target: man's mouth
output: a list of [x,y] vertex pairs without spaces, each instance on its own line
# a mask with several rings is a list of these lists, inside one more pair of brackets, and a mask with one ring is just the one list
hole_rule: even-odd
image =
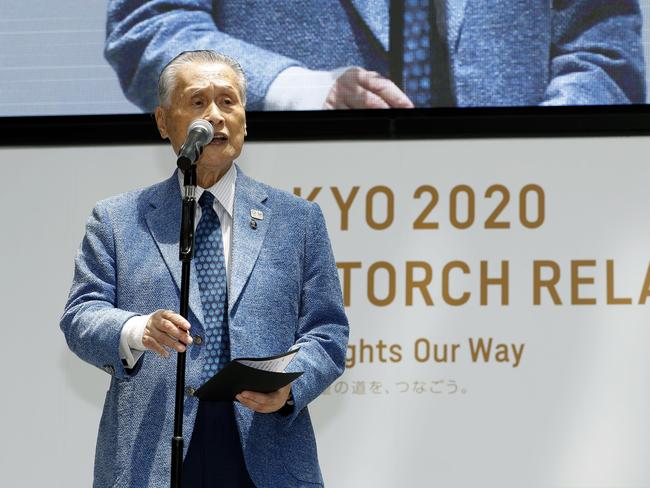
[[212,145],[216,145],[225,144],[228,140],[228,136],[222,133],[215,133],[214,137],[210,143]]

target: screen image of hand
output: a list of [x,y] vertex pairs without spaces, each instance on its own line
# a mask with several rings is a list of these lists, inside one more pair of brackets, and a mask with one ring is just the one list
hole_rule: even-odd
[[353,67],[348,69],[339,76],[333,85],[325,101],[323,108],[328,109],[336,109],[385,108],[413,108],[413,103],[392,81],[373,71],[368,71],[359,67]]

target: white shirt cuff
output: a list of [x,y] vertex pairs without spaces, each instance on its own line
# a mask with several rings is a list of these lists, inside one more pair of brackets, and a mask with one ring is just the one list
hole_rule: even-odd
[[136,364],[146,349],[142,342],[143,334],[147,323],[151,315],[144,316],[135,316],[126,321],[121,331],[120,337],[119,352],[120,357],[125,363],[126,369],[132,369]]
[[293,66],[282,71],[269,86],[264,102],[264,110],[273,111],[304,110],[321,110],[330,91],[336,80],[348,67],[330,71],[319,71]]

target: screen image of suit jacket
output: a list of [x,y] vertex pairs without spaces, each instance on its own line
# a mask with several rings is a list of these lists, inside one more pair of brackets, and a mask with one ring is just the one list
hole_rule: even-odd
[[[449,59],[449,75],[452,104],[463,107],[610,104],[645,103],[646,97],[645,67],[642,44],[642,20],[638,0],[434,0],[438,21],[436,29]],[[160,71],[175,56],[185,50],[211,49],[227,54],[240,62],[248,79],[248,110],[262,110],[269,86],[282,71],[291,66],[300,66],[314,70],[331,70],[352,65],[389,75],[390,15],[388,0],[148,0],[111,0],[109,4],[105,55],[117,74],[125,95],[144,111],[152,111],[157,103],[156,85]]]

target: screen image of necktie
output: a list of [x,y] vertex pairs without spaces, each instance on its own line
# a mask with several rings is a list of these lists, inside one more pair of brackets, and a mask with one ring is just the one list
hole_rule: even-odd
[[416,107],[432,107],[431,74],[432,70],[431,47],[431,28],[432,12],[429,0],[406,0],[404,7],[403,64],[403,81],[404,91]]
[[225,366],[230,359],[230,347],[227,312],[227,279],[220,221],[214,209],[215,196],[205,190],[199,200],[202,212],[195,236],[195,256],[194,261],[205,320],[205,338],[206,360],[203,370],[202,382],[204,383]]
[[389,8],[390,18],[390,31],[389,70],[391,79],[397,84],[413,103],[415,107],[423,108],[432,107],[449,107],[455,105],[455,97],[452,90],[450,64],[446,40],[445,8],[442,1],[430,0],[390,0]]

